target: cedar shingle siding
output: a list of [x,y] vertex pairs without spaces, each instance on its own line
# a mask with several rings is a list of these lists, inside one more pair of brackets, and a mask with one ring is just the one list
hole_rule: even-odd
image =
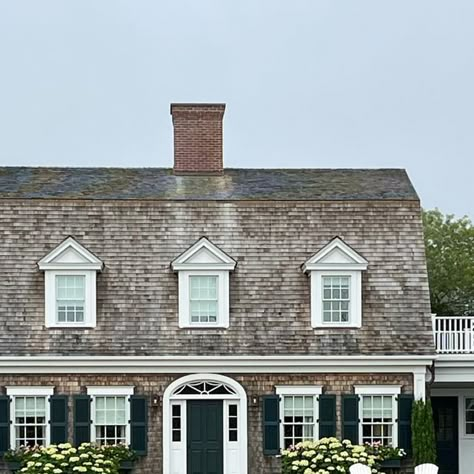
[[[0,228],[0,251],[2,274],[0,281],[0,344],[2,355],[66,354],[103,355],[152,355],[313,354],[433,354],[428,287],[423,244],[419,202],[411,198],[407,200],[337,201],[214,201],[9,199],[1,201]],[[35,264],[69,234],[105,262],[105,270],[98,275],[97,329],[44,329],[44,277]],[[239,263],[230,278],[230,327],[226,330],[178,329],[177,300],[177,278],[169,263],[202,236],[206,236]],[[310,316],[310,284],[300,265],[337,235],[368,260],[369,268],[363,275],[363,320],[361,329],[312,330]]]

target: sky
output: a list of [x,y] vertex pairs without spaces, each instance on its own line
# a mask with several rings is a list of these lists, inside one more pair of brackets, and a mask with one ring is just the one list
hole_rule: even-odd
[[406,168],[426,208],[438,207],[442,212],[474,216],[474,0],[0,0],[0,166],[99,166],[172,167],[172,126],[168,108],[171,102],[226,102],[224,164],[229,167]]

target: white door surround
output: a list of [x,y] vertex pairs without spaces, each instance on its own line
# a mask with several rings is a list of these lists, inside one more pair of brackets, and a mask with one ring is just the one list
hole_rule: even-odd
[[[247,474],[247,396],[243,387],[236,381],[231,378],[217,374],[198,373],[184,376],[174,381],[166,388],[163,398],[163,474],[182,474],[187,472],[186,407],[187,400],[223,400],[223,440],[224,474]],[[237,424],[238,428],[237,441],[231,441],[229,434],[229,409],[230,405],[237,405]],[[173,430],[173,410],[175,419],[178,412],[180,417],[179,426],[179,433],[172,434],[172,431],[178,431],[175,424],[175,429]]]

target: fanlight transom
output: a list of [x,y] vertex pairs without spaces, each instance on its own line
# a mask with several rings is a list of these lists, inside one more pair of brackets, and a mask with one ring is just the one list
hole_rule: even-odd
[[199,381],[195,382],[191,382],[184,384],[180,386],[173,392],[172,396],[184,395],[205,396],[222,395],[227,396],[229,395],[236,396],[237,392],[231,387],[225,383],[208,381]]

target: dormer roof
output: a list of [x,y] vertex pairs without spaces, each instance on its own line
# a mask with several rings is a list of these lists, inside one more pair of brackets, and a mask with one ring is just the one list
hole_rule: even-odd
[[339,237],[335,237],[325,246],[321,249],[303,264],[303,271],[306,272],[316,270],[366,270],[368,265],[368,261]]
[[64,269],[91,270],[101,271],[104,265],[102,261],[77,241],[73,237],[69,236],[39,261],[38,266],[40,270],[60,270]]

